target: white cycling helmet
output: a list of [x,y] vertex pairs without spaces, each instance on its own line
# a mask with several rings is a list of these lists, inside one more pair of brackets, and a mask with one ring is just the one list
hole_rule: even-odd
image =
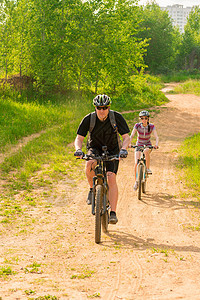
[[94,107],[95,106],[107,106],[111,104],[111,100],[110,97],[106,96],[108,95],[102,94],[104,95],[97,95],[93,100]]
[[139,117],[144,117],[142,116],[150,117],[150,115],[148,111],[144,110],[139,113]]

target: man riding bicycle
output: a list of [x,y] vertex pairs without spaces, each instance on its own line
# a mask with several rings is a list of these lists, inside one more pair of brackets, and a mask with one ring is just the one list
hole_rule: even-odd
[[[77,157],[83,157],[82,147],[83,141],[89,131],[89,137],[87,145],[88,154],[102,155],[102,146],[107,146],[107,149],[110,155],[119,154],[119,158],[125,158],[128,154],[127,149],[130,142],[129,132],[130,132],[129,128],[125,120],[121,114],[115,111],[110,111],[111,98],[104,94],[96,96],[93,100],[93,103],[96,111],[85,116],[81,122],[77,131],[77,135],[75,141],[75,148],[76,150],[74,154]],[[116,214],[117,203],[118,199],[118,189],[116,179],[116,173],[117,175],[119,161],[110,161],[106,163],[106,168],[109,190],[109,198],[111,209],[109,221],[110,224],[116,224],[118,221]],[[86,162],[86,175],[90,188],[87,199],[87,204],[91,205],[93,194],[93,177],[95,176],[94,169],[96,164],[96,160],[90,160]],[[119,136],[119,132],[123,139],[122,147],[120,147]],[[91,119],[95,118],[92,130],[91,128]]]

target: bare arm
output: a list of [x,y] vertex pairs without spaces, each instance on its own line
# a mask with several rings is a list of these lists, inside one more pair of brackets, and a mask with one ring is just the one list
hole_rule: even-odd
[[134,136],[137,131],[134,127],[133,129],[130,137],[130,140],[129,147],[131,147],[131,142]]
[[154,135],[156,139],[156,143],[155,147],[158,148],[159,137],[158,137],[156,129],[153,130],[154,134]]
[[84,136],[78,135],[77,134],[74,144],[76,151],[80,149],[81,150],[82,149],[82,145],[84,138]]
[[122,135],[123,140],[122,149],[127,149],[130,143],[130,139],[129,134],[126,134]]
[[137,131],[134,127],[133,129],[130,137],[130,142],[131,142],[134,136]]

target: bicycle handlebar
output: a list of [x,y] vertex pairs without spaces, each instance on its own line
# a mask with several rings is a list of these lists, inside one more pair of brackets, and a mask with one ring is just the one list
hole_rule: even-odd
[[147,145],[142,146],[134,145],[135,146],[131,145],[131,148],[136,148],[140,151],[141,150],[143,150],[147,148],[152,149],[158,149],[156,147],[152,146],[145,146]]
[[[119,155],[110,155],[112,156],[105,155],[99,156],[89,155],[85,154],[82,158],[83,159],[87,161],[91,160],[95,160],[99,161],[97,160],[104,161],[110,161],[119,160]],[[79,159],[80,159],[80,158],[76,158]]]

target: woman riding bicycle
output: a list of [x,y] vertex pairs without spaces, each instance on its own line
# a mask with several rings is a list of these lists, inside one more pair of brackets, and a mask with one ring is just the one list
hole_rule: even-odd
[[[149,123],[149,119],[150,115],[148,111],[144,110],[139,113],[139,117],[141,122],[135,124],[131,134],[130,139],[132,142],[133,137],[137,131],[138,136],[136,144],[138,146],[152,146],[151,140],[150,140],[152,132],[153,132],[156,140],[156,144],[154,148],[158,149],[158,143],[159,139],[154,125],[151,123]],[[148,174],[152,174],[152,172],[150,169],[150,154],[152,150],[148,148],[147,147],[144,151],[146,161],[147,171]],[[135,154],[135,179],[134,190],[137,190],[138,186],[138,182],[136,180],[136,172],[138,159],[140,158],[140,151],[136,150],[138,149],[136,147]]]

